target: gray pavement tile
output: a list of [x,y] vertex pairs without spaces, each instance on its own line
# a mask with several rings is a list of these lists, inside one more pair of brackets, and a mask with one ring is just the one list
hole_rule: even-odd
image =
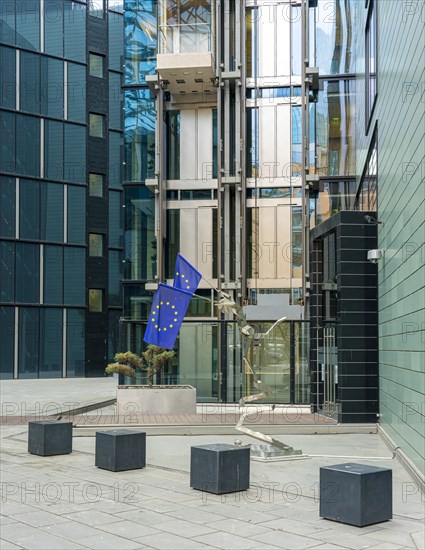
[[397,544],[389,543],[385,543],[384,547],[382,541],[381,543],[375,546],[369,547],[370,549],[377,550],[409,550],[405,546],[401,546]]
[[122,520],[122,517],[112,515],[93,509],[89,513],[85,511],[83,512],[76,512],[64,515],[65,518],[92,526],[96,526],[110,523]]
[[132,521],[146,525],[150,526],[155,527],[162,525],[167,519],[166,515],[156,512],[151,511],[141,507],[136,510],[123,513],[119,513],[114,516],[118,521],[127,520]]
[[80,503],[74,502],[60,501],[58,502],[41,502],[39,505],[39,509],[42,509],[58,515],[64,515],[74,513],[86,513],[94,509],[94,503]]
[[222,520],[226,518],[225,514],[222,515],[210,509],[206,510],[205,508],[196,509],[192,508],[183,507],[179,510],[170,512],[167,515],[177,519],[180,519],[195,523],[207,524],[211,522],[216,521]]
[[5,516],[1,516],[3,517],[0,517],[0,528],[3,524],[4,525],[12,523],[15,523],[17,520],[12,517]]
[[[257,510],[256,507],[250,507],[245,504],[247,503],[241,503],[237,506],[228,504],[213,503],[215,504],[204,504],[196,509],[196,513],[202,513],[206,517],[205,521],[209,523],[213,521],[217,521],[220,519],[228,518],[239,519],[239,520],[253,523],[259,523],[269,521],[276,519],[276,515],[267,514]],[[212,513],[221,516],[214,519]],[[186,518],[190,521],[195,521],[197,520]],[[212,517],[212,519],[208,519],[208,515]]]
[[286,532],[276,531],[269,531],[268,533],[264,533],[253,537],[256,541],[260,548],[264,548],[266,544],[271,544],[277,547],[294,550],[302,550],[308,548],[313,548],[323,543],[315,539]]
[[84,539],[84,538],[103,534],[103,531],[82,523],[74,521],[66,521],[65,523],[61,523],[56,525],[51,525],[43,527],[43,531],[47,532],[51,534],[65,538],[69,540],[76,540],[80,544],[84,545],[84,541],[78,539]]
[[413,533],[411,533],[411,536],[418,550],[425,550],[425,532],[423,530]]
[[138,550],[142,546],[138,542],[130,540],[105,532],[101,535],[86,537],[83,542],[86,548],[88,548],[91,550]]
[[208,527],[204,525],[182,520],[167,520],[161,524],[158,528],[163,531],[171,533],[175,535],[190,537],[194,537],[215,532],[213,528]]
[[235,549],[247,550],[251,549],[258,548],[258,541],[243,537],[238,536],[230,533],[224,532],[218,532],[211,534],[195,537],[195,540],[201,543],[205,543],[224,550]]
[[221,521],[213,522],[208,524],[209,527],[217,531],[221,531],[235,535],[247,537],[256,535],[270,530],[269,528],[261,524],[254,524],[234,519],[229,518]]
[[138,543],[145,543],[154,549],[163,550],[193,550],[209,548],[209,546],[204,545],[200,542],[196,541],[169,533],[163,533],[136,539]]
[[318,546],[316,546],[315,545],[314,550],[345,550],[347,549],[341,546],[335,545],[328,543],[324,543],[326,544],[321,544]]
[[324,542],[328,542],[332,544],[336,544],[352,550],[359,550],[376,546],[376,538],[371,538],[373,533],[361,535],[361,528],[359,528],[359,536],[348,534],[343,534],[339,531],[329,530],[314,533],[314,539]]
[[0,510],[3,515],[9,517],[15,514],[24,513],[28,513],[33,512],[37,510],[36,508],[25,504],[20,501],[13,501],[8,499],[7,502],[1,502],[0,506]]
[[96,504],[96,510],[103,511],[103,512],[112,514],[123,513],[138,510],[138,504],[129,504],[125,502],[118,501],[112,500],[102,500]]
[[262,522],[259,526],[267,528],[274,530],[280,530],[286,532],[302,535],[308,535],[310,534],[314,536],[314,533],[327,530],[331,528],[332,526],[328,524],[325,524],[318,522],[309,523],[307,520],[303,522],[288,518],[280,518],[279,519],[275,519],[266,522]]
[[167,500],[153,499],[148,500],[143,500],[142,504],[144,508],[157,512],[165,513],[177,510],[181,508],[181,504],[171,502]]
[[415,542],[413,540],[410,533],[404,533],[388,529],[383,530],[379,530],[372,533],[368,534],[368,538],[375,539],[383,542],[381,543],[389,543],[398,544],[403,546],[407,548],[416,548]]
[[404,518],[394,517],[390,520],[370,527],[380,528],[385,530],[388,529],[395,531],[401,532],[412,533],[419,531],[423,528],[424,522],[422,521],[411,521]]
[[161,533],[158,529],[132,521],[126,520],[115,522],[109,525],[103,525],[99,528],[109,533],[124,537],[124,538],[133,539],[144,536],[149,536]]
[[41,527],[58,523],[66,522],[67,520],[57,515],[41,510],[27,513],[14,514],[12,517],[18,521],[36,527]]
[[0,549],[3,550],[21,550],[24,548],[21,546],[19,546],[7,541],[3,539],[0,539]]
[[80,550],[85,547],[78,544],[50,534],[45,532],[40,529],[30,526],[22,524],[17,528],[16,524],[10,524],[2,527],[2,537],[6,540],[15,544],[23,547],[27,550]]

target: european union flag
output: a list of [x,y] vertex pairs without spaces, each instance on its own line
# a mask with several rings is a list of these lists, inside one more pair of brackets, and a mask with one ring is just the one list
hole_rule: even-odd
[[193,266],[179,253],[177,255],[175,267],[174,283],[173,284],[174,288],[178,288],[184,290],[193,294],[196,290],[202,277],[201,273]]
[[149,344],[153,344],[168,349],[173,349],[179,330],[185,316],[192,294],[188,292],[159,282],[158,289],[154,298],[144,337],[144,341]]

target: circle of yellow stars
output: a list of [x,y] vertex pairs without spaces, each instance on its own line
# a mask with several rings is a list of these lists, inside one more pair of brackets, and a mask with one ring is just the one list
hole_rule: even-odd
[[178,277],[181,276],[181,277],[184,281],[185,284],[186,282],[186,289],[190,289],[189,281],[185,276],[184,274],[180,274],[179,272],[176,272],[176,276]]
[[173,320],[175,324],[178,320],[177,315],[178,317],[178,312],[175,305],[171,305],[170,301],[162,301],[151,311],[151,322],[156,323],[154,326],[159,332],[163,331],[164,332],[174,327],[173,323],[171,323],[167,326],[160,327],[158,318],[157,314],[159,309],[163,306],[171,306],[174,315]]

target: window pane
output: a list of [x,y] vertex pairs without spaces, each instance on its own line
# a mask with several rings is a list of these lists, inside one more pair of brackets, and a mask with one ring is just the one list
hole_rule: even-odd
[[63,118],[64,114],[64,99],[63,95],[64,85],[64,66],[63,61],[45,57],[41,57],[41,114],[47,116],[58,118]]
[[15,315],[14,308],[0,306],[0,379],[9,379],[13,378],[14,354],[15,326]]
[[15,200],[16,196],[15,183],[15,179],[10,177],[0,177],[0,236],[12,238],[15,236]]
[[71,305],[85,305],[85,268],[86,252],[84,248],[74,247],[64,247],[64,303]]
[[292,106],[292,131],[291,136],[292,140],[291,147],[291,166],[292,176],[301,176],[302,170],[302,126],[301,115],[302,111],[300,106]]
[[125,121],[125,180],[143,182],[147,178],[153,178],[155,174],[155,137],[156,117],[155,100],[150,98],[150,94],[148,90],[125,90],[125,110],[126,114]]
[[120,351],[119,348],[120,343],[119,340],[119,321],[122,314],[120,310],[109,310],[108,315],[108,362],[112,362],[116,353]]
[[176,180],[180,179],[180,111],[166,111],[167,125],[167,179]]
[[[15,49],[0,46],[0,106],[13,109],[15,108],[16,88],[15,59],[16,61]],[[0,15],[0,22],[2,18]]]
[[17,115],[17,144],[16,169],[17,173],[28,176],[40,176],[40,122],[38,118],[22,115]]
[[68,115],[68,120],[85,123],[86,121],[86,68],[84,65],[80,65],[73,63],[68,63],[68,80],[67,93]]
[[113,70],[122,71],[122,58],[124,49],[123,38],[124,33],[123,30],[123,17],[116,14],[117,13],[112,14],[110,13],[108,17],[109,55],[109,68]]
[[15,143],[16,134],[15,129],[15,115],[11,113],[3,111],[0,111],[0,170],[3,172],[15,172],[15,160],[16,156]]
[[121,251],[109,250],[109,291],[108,289],[109,298],[108,303],[109,307],[114,306],[121,306],[122,301],[121,296],[121,283],[123,272],[123,262],[122,264],[123,255]]
[[89,312],[102,312],[103,310],[103,290],[95,289],[89,289]]
[[26,49],[39,50],[40,44],[40,4],[39,0],[16,0],[16,41],[18,46]]
[[44,308],[40,308],[40,350],[39,373],[40,378],[62,377],[63,338],[63,316],[62,309]]
[[292,208],[292,277],[297,278],[302,278],[302,206],[296,206]]
[[40,55],[23,51],[20,54],[20,66],[19,84],[20,110],[35,113],[40,113]]
[[14,10],[8,9],[0,9],[0,41],[10,44],[15,45],[15,14]]
[[63,303],[63,254],[64,248],[59,246],[45,245],[44,248],[44,303],[62,305]]
[[40,193],[40,209],[41,213],[40,224],[40,236],[41,240],[59,242],[63,242],[63,229],[64,225],[63,221],[64,199],[64,188],[62,184],[47,183],[41,184]]
[[122,197],[122,193],[110,191],[109,196],[109,247],[123,247],[123,218]]
[[90,196],[99,197],[103,197],[103,184],[104,176],[99,174],[90,173],[89,176],[89,194]]
[[19,303],[39,303],[40,257],[39,244],[19,243],[16,244],[16,301]]
[[64,124],[64,140],[65,162],[65,180],[86,183],[86,128],[82,126],[71,124]]
[[156,64],[157,42],[157,0],[144,0],[146,1],[126,3],[125,18],[125,79],[126,83],[134,84],[145,83],[145,74],[155,74]]
[[103,257],[103,235],[99,234],[91,233],[89,233],[89,256],[92,257]]
[[109,187],[121,189],[122,187],[122,155],[122,148],[123,138],[121,133],[110,131],[109,134]]
[[86,61],[86,6],[67,0],[65,0],[64,7],[64,53],[66,58],[85,63]]
[[89,15],[94,17],[103,18],[104,14],[104,0],[89,0]]
[[39,308],[21,307],[19,310],[19,335],[18,364],[19,378],[38,378],[39,353]]
[[90,112],[89,117],[89,130],[90,136],[104,138],[104,125],[105,119],[104,115],[95,114]]
[[44,0],[44,45],[45,53],[61,57],[63,57],[63,26],[64,22],[63,5],[63,0]]
[[104,76],[104,58],[103,56],[92,53],[90,53],[89,58],[89,68],[90,76],[101,78],[105,77]]
[[19,212],[19,217],[20,227],[19,232],[21,238],[28,239],[40,239],[40,183],[37,181],[20,179],[20,191],[19,195],[20,199]]
[[14,288],[15,266],[15,244],[12,242],[0,241],[0,302],[14,302],[15,300]]
[[44,165],[45,177],[54,180],[63,180],[64,178],[63,170],[64,144],[63,134],[64,132],[63,123],[49,120],[45,120],[44,125],[44,140],[45,144],[44,161]]
[[86,190],[84,187],[68,186],[68,218],[67,222],[68,232],[68,242],[71,243],[86,244]]
[[66,333],[67,343],[66,347],[67,351],[67,376],[81,377],[85,375],[85,340],[84,336],[85,332],[85,310],[72,309],[68,309],[67,314]]
[[121,129],[122,102],[121,85],[121,75],[117,73],[109,72],[109,127],[112,128]]

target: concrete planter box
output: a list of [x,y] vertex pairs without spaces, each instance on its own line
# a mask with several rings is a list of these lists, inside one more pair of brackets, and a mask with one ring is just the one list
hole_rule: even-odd
[[28,452],[40,456],[49,456],[67,454],[72,453],[72,434],[73,426],[72,422],[56,421],[31,421],[28,425]]
[[196,389],[191,386],[135,386],[129,385],[127,386],[118,386],[117,391],[117,412],[119,416],[127,416],[137,414],[170,414],[177,413],[196,414]]
[[117,429],[119,430],[102,431],[96,432],[95,461],[95,465],[100,468],[115,472],[136,469],[144,468],[146,464],[146,433],[142,432],[125,429]]

